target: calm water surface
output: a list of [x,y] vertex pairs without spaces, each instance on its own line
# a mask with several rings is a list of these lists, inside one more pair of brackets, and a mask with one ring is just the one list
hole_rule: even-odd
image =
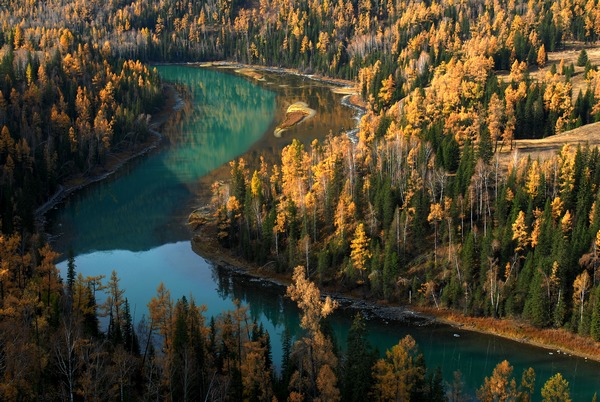
[[[163,146],[157,151],[130,164],[114,177],[80,191],[49,214],[49,231],[56,236],[55,247],[64,253],[70,246],[75,251],[77,270],[84,275],[108,275],[116,269],[137,320],[147,313],[146,305],[161,281],[170,289],[173,298],[193,295],[197,302],[208,306],[207,317],[233,308],[233,299],[237,298],[250,305],[250,314],[262,323],[271,335],[275,362],[281,359],[281,337],[286,327],[298,336],[298,314],[294,305],[282,297],[283,289],[246,278],[215,267],[192,251],[185,222],[198,197],[205,197],[211,181],[227,173],[227,161],[242,155],[254,164],[260,154],[269,159],[296,137],[307,143],[331,131],[335,134],[353,127],[352,111],[340,104],[341,96],[333,94],[327,86],[301,77],[267,74],[266,81],[256,85],[248,79],[224,72],[187,66],[159,66],[159,71],[165,80],[180,82],[190,87],[193,103],[180,120],[173,121]],[[537,396],[543,383],[556,372],[560,372],[569,380],[574,401],[589,401],[596,390],[600,390],[600,364],[529,346],[495,337],[462,331],[446,326],[410,327],[371,319],[369,323],[370,341],[382,351],[394,345],[407,334],[414,336],[424,353],[428,367],[441,366],[446,380],[451,381],[455,370],[462,371],[466,390],[473,391],[502,359],[508,359],[515,368],[515,375],[518,381],[524,368],[533,367],[537,375]],[[288,105],[302,100],[318,111],[315,118],[297,126],[278,139],[272,135],[273,129],[282,118]],[[339,344],[343,346],[354,311],[340,310],[333,316],[332,323]],[[62,262],[58,265],[64,270],[66,263]]]

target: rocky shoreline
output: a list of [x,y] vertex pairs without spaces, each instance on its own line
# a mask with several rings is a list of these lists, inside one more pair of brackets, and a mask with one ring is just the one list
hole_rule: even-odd
[[[543,329],[539,330],[529,325],[512,321],[508,319],[496,319],[488,318],[482,320],[461,316],[449,310],[408,306],[383,304],[376,301],[363,299],[337,291],[330,291],[321,289],[322,298],[328,296],[337,301],[341,310],[361,311],[367,320],[376,320],[386,323],[397,323],[420,327],[439,324],[445,325],[466,331],[495,336],[536,347],[548,350],[549,354],[560,353],[600,362],[600,353],[594,353],[591,339],[578,337],[584,342],[585,348],[579,349],[560,342],[555,341],[552,337],[565,337],[564,330]],[[196,234],[192,240],[192,250],[217,268],[225,270],[231,275],[238,277],[273,288],[277,288],[283,294],[286,288],[291,282],[289,278],[276,274],[265,267],[257,267],[238,259],[225,250],[216,245],[214,239],[202,234]],[[579,338],[574,334],[570,334],[570,338]],[[516,331],[510,332],[506,329],[512,329]]]
[[[272,288],[276,288],[283,293],[291,281],[283,276],[277,276],[264,267],[255,267],[236,259],[225,250],[215,247],[214,242],[200,235],[196,235],[192,240],[192,250],[201,257],[204,258],[216,268],[226,270],[229,275],[240,277]],[[320,289],[322,297],[329,297],[338,302],[340,309],[344,310],[361,311],[367,320],[379,320],[385,323],[392,322],[418,326],[432,325],[439,321],[432,315],[416,311],[404,306],[394,305],[384,305],[337,292]]]

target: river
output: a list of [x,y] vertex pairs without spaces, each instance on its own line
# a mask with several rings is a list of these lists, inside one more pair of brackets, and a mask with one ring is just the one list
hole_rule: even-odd
[[[230,71],[176,65],[157,67],[163,79],[188,85],[192,99],[191,107],[169,126],[162,145],[155,151],[128,164],[115,175],[102,182],[94,184],[76,193],[48,213],[48,231],[54,236],[54,247],[65,255],[69,247],[75,252],[77,271],[85,275],[109,275],[113,269],[117,271],[136,320],[147,313],[146,305],[162,280],[174,298],[193,295],[197,303],[207,305],[207,318],[233,308],[234,297],[250,306],[250,315],[261,322],[271,335],[274,362],[281,360],[281,337],[286,327],[295,335],[299,334],[299,315],[293,303],[283,297],[283,288],[235,274],[215,266],[192,251],[189,239],[191,235],[186,225],[187,216],[201,198],[205,199],[211,181],[226,174],[228,161],[241,155],[254,164],[261,154],[270,159],[295,137],[307,144],[331,131],[336,135],[354,127],[353,111],[341,104],[341,95],[334,94],[328,85],[300,76],[265,73],[265,80],[260,82],[234,74]],[[408,333],[415,338],[424,354],[428,368],[442,367],[445,380],[451,382],[455,369],[462,372],[466,390],[472,393],[504,358],[510,360],[518,382],[524,368],[533,367],[537,375],[536,400],[540,399],[540,387],[553,374],[560,371],[569,382],[573,401],[590,401],[595,391],[600,390],[600,364],[590,361],[496,337],[464,331],[443,325],[416,326],[371,319],[368,324],[370,342],[382,351],[394,345]],[[318,112],[314,118],[295,127],[276,139],[272,134],[275,126],[282,118],[288,105],[297,101],[303,101]],[[332,317],[332,325],[339,345],[344,344],[354,311],[341,309]],[[61,261],[58,268],[66,270],[66,261]]]

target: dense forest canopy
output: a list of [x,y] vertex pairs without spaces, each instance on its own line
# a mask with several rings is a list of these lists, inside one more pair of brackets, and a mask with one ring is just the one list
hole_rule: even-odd
[[[406,337],[379,360],[365,340],[366,324],[357,317],[348,340],[348,354],[340,354],[325,320],[336,304],[322,298],[314,282],[361,293],[363,297],[457,309],[467,315],[522,319],[539,328],[561,328],[600,341],[600,276],[598,250],[600,243],[600,153],[596,147],[566,145],[551,159],[501,158],[499,152],[513,149],[515,139],[542,138],[600,120],[600,73],[591,53],[600,35],[600,5],[597,0],[523,1],[349,1],[137,0],[131,1],[3,0],[0,17],[0,400],[273,400],[418,400],[461,400],[461,377],[445,385],[440,372],[426,367],[415,341]],[[356,144],[341,136],[306,145],[296,140],[284,150],[278,165],[247,166],[243,160],[231,162],[231,180],[214,184],[210,222],[222,246],[256,264],[274,260],[276,269],[294,279],[287,293],[302,309],[304,337],[285,340],[281,372],[274,373],[268,332],[249,320],[243,305],[209,320],[193,298],[173,300],[163,285],[149,304],[150,316],[136,328],[116,272],[110,278],[78,276],[73,258],[62,279],[55,265],[58,256],[36,232],[35,211],[68,181],[107,169],[112,154],[137,147],[151,135],[150,117],[163,107],[163,83],[148,63],[221,60],[295,68],[356,81],[367,106]],[[501,362],[476,394],[481,400],[528,399],[540,390],[544,400],[568,400],[568,383],[558,374],[536,389],[534,372],[525,371],[518,386],[508,362]],[[568,46],[580,50],[577,59],[550,63],[550,56]],[[98,317],[108,317],[107,332],[100,331]],[[100,291],[107,295],[105,304],[96,303]]]

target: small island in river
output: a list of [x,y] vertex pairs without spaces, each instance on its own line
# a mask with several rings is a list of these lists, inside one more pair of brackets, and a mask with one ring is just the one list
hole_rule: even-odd
[[257,71],[253,69],[249,68],[239,68],[241,69],[236,69],[235,72],[241,75],[252,78],[253,79],[259,81],[265,81],[265,79],[263,75]]
[[295,102],[288,107],[285,117],[284,121],[275,128],[274,133],[275,137],[279,138],[284,131],[312,117],[316,114],[315,110],[308,107],[308,105],[304,102]]

